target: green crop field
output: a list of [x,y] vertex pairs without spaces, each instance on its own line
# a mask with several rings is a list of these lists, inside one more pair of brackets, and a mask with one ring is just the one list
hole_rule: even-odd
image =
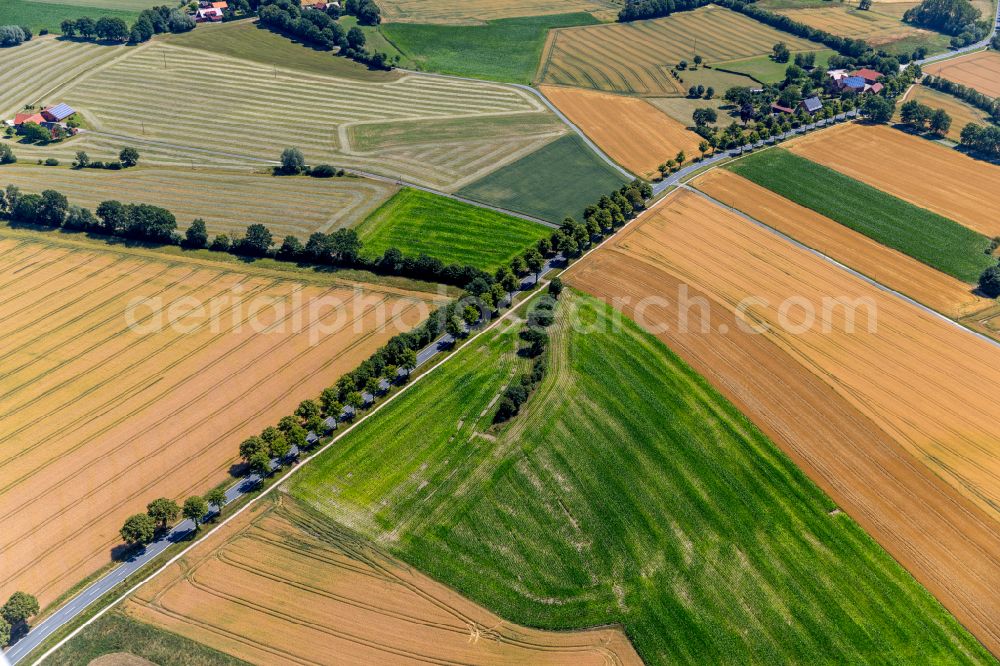
[[533,80],[549,28],[597,24],[597,20],[589,13],[573,13],[545,16],[491,20],[484,25],[469,26],[393,23],[382,25],[380,30],[391,43],[403,53],[408,65],[426,71],[498,81],[528,84]]
[[691,11],[680,12],[660,19],[555,30],[539,72],[540,82],[651,96],[683,96],[691,85],[713,85],[721,95],[727,85],[750,85],[746,78],[703,68],[679,73],[684,82],[674,80],[669,71],[682,60],[692,63],[695,55],[701,55],[709,65],[770,53],[775,42],[784,41],[792,51],[811,51],[822,49],[821,45],[782,32],[735,12],[716,6],[707,6]]
[[[785,77],[786,68],[793,62],[781,63],[774,61],[769,55],[761,55],[749,58],[716,63],[715,67],[745,74],[762,83],[777,83],[782,81]],[[816,50],[816,65],[825,67],[829,59],[835,52],[829,49]]]
[[398,188],[386,182],[354,177],[320,179],[305,177],[281,177],[228,170],[184,167],[144,167],[119,171],[90,169],[74,170],[67,166],[51,167],[21,163],[0,169],[0,188],[12,183],[28,193],[52,188],[66,195],[72,204],[94,209],[100,202],[111,199],[129,203],[145,203],[164,207],[175,214],[180,228],[184,229],[196,218],[204,219],[210,232],[241,235],[249,224],[258,223],[266,225],[279,240],[289,234],[305,239],[313,232],[324,232],[355,225],[395,194]]
[[358,228],[366,253],[380,256],[387,248],[395,247],[409,257],[424,253],[439,258],[446,263],[469,264],[485,270],[492,270],[507,262],[543,237],[548,237],[553,230],[543,225],[418,190],[404,189],[372,213]]
[[994,263],[986,253],[989,243],[987,238],[951,220],[892,196],[866,184],[782,149],[770,149],[734,162],[727,166],[732,171],[795,202],[941,271],[968,283],[975,283],[983,270]]
[[42,29],[55,33],[60,31],[60,25],[63,19],[76,19],[86,16],[94,18],[105,16],[121,18],[130,23],[135,19],[141,10],[157,4],[156,0],[60,0],[51,2],[47,0],[1,0],[0,5],[0,25],[16,24],[29,26],[36,34]]
[[[84,631],[51,656],[46,662],[55,665],[75,666],[89,663],[103,655],[120,654],[132,655],[162,666],[250,666],[246,662],[176,634],[134,619],[118,611],[114,611],[99,618]],[[123,658],[109,663],[127,664],[132,662]]]
[[388,547],[404,559],[514,622],[562,630],[620,621],[646,663],[987,663],[992,658],[922,587],[847,516],[738,411],[655,338],[594,299],[569,293],[559,306],[560,320],[553,329],[549,373],[520,415],[500,429],[490,426],[496,396],[526,362],[515,353],[517,327],[489,332],[301,471],[289,492],[331,517]]
[[[175,40],[155,40],[136,47],[104,47],[99,57],[119,56],[70,80],[48,96],[75,106],[94,130],[124,136],[143,150],[147,141],[158,150],[187,151],[191,160],[236,159],[277,160],[284,147],[300,147],[308,162],[355,168],[448,191],[473,181],[551,142],[554,133],[564,132],[553,113],[532,93],[505,85],[409,74],[394,80],[372,80],[315,74],[293,69],[176,45]],[[455,123],[462,138],[453,142],[430,141],[368,151],[356,149],[350,142],[351,128],[370,123],[389,130],[392,123],[408,124],[424,120]],[[29,90],[12,98],[13,104],[22,104],[53,86],[49,79],[64,79],[59,47],[72,56],[80,45],[49,40],[56,45],[48,60],[25,63],[24,87]],[[534,115],[549,120],[514,130],[507,117]],[[478,133],[467,132],[470,119],[497,118],[497,127],[480,124]],[[0,87],[0,97],[7,98],[7,91]],[[184,100],[184,109],[177,107],[176,100]]]
[[580,218],[586,206],[595,203],[599,197],[620,187],[629,181],[589,149],[574,132],[558,139],[532,154],[459,190],[461,196],[558,223],[568,216]]

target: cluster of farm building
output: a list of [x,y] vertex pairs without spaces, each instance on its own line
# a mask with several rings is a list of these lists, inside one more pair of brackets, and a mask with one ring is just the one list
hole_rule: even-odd
[[13,120],[7,120],[3,121],[6,126],[14,128],[18,133],[22,133],[29,124],[35,124],[49,131],[54,139],[67,135],[75,135],[78,130],[67,121],[77,112],[72,107],[64,103],[48,106],[39,111],[31,110],[16,114]]

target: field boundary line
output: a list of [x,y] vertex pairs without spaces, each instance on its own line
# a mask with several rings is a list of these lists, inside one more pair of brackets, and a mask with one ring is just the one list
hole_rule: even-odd
[[[454,348],[443,358],[376,406],[341,432],[333,437],[330,441],[295,465],[258,495],[251,498],[233,514],[216,525],[202,537],[172,557],[159,568],[131,587],[109,604],[89,618],[34,661],[32,666],[38,666],[54,653],[88,626],[171,566],[195,548],[210,538],[226,525],[260,500],[285,484],[289,478],[315,458],[323,453],[355,429],[413,387],[422,379],[453,358],[462,350],[512,316],[526,304],[538,296],[550,280],[543,279],[536,282],[536,288],[524,301],[512,305],[510,309],[490,324]],[[238,481],[235,485],[240,485],[244,481]]]
[[704,192],[685,183],[677,185],[679,189],[685,189],[765,230],[796,247],[809,253],[841,269],[886,293],[893,295],[907,303],[968,333],[1000,349],[1000,341],[980,333],[900,292],[893,289],[858,271],[772,227],[742,211],[719,200]]

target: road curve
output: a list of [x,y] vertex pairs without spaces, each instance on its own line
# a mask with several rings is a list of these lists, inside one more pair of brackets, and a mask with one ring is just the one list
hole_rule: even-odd
[[1000,3],[998,1],[994,17],[992,30],[986,38],[970,45],[956,49],[954,49],[916,61],[921,66],[942,60],[944,60],[988,47],[997,31],[1000,24]]

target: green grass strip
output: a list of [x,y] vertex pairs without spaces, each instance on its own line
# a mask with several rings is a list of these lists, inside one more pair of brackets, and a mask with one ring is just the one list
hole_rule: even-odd
[[358,228],[367,255],[379,255],[392,246],[401,250],[405,256],[414,256],[423,253],[439,258],[446,263],[469,264],[485,270],[491,270],[508,261],[542,238],[551,235],[552,229],[537,223],[418,190],[404,188],[372,213]]
[[829,168],[781,149],[768,149],[732,163],[726,168],[801,205],[825,216],[884,245],[904,253],[934,268],[968,283],[975,283],[983,270],[993,263],[986,253],[989,243],[986,237],[947,218],[909,203]]

